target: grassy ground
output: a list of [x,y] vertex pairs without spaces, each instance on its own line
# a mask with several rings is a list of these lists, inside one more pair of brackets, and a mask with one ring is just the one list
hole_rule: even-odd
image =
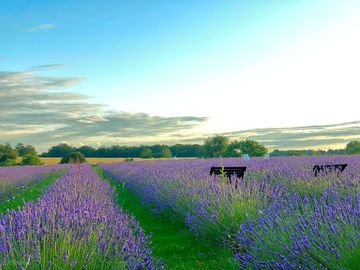
[[48,174],[44,179],[31,182],[29,185],[24,188],[17,190],[17,192],[13,193],[10,198],[7,197],[2,200],[0,197],[0,213],[4,214],[8,209],[15,209],[22,206],[25,201],[34,201],[38,199],[42,194],[44,189],[50,186],[60,175],[64,173],[64,171],[59,171]]
[[185,224],[176,222],[165,216],[159,216],[154,214],[147,208],[140,204],[140,200],[136,194],[131,192],[122,184],[106,176],[99,168],[95,167],[95,170],[115,188],[116,192],[116,200],[126,212],[133,214],[146,233],[152,235],[152,247],[154,256],[161,259],[165,263],[166,269],[174,269],[178,270],[183,269],[220,269],[224,270],[231,269],[235,269],[234,265],[229,261],[232,256],[231,251],[204,241],[198,239],[190,233]]

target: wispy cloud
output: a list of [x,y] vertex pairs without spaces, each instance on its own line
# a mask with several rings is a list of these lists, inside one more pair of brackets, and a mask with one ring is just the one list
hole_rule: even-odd
[[[7,142],[14,143],[21,142],[33,144],[41,151],[45,150],[52,145],[64,141],[76,145],[82,143],[96,146],[100,141],[102,145],[118,144],[181,143],[202,143],[205,138],[214,135],[195,133],[195,128],[207,121],[207,117],[184,116],[170,117],[155,116],[142,112],[131,113],[120,111],[109,111],[105,105],[90,102],[88,96],[74,91],[66,91],[67,87],[76,85],[85,79],[78,77],[65,77],[45,76],[39,75],[40,71],[64,66],[60,64],[50,64],[33,67],[29,70],[12,72],[8,71],[0,72],[0,142]],[[345,144],[351,140],[360,140],[360,121],[324,125],[277,128],[262,128],[221,133],[234,139],[247,138],[257,140],[263,143],[270,148],[290,149],[319,148],[323,149],[344,147]]]
[[277,128],[271,128],[255,129],[231,132],[224,134],[236,138],[245,138],[257,140],[265,144],[272,149],[278,148],[283,149],[306,149],[313,148],[317,149],[338,148],[344,147],[346,143],[352,140],[360,140],[360,121],[352,121],[354,122],[336,123],[337,124],[295,127]]
[[56,25],[55,24],[47,23],[49,24],[44,24],[38,25],[34,27],[27,29],[26,32],[39,32],[49,30],[55,28]]
[[46,64],[48,65],[33,66],[31,69],[34,71],[39,71],[49,69],[61,68],[67,66],[64,64]]
[[[67,141],[76,144],[80,142],[87,144],[94,144],[99,141],[104,144],[131,143],[164,140],[174,133],[180,133],[193,128],[206,121],[206,117],[183,116],[173,117],[152,116],[142,112],[132,113],[117,111],[109,111],[105,105],[90,102],[87,96],[76,92],[64,91],[64,88],[78,84],[84,78],[70,77],[41,76],[32,68],[30,71],[0,72],[0,105],[1,109],[0,126],[0,141],[5,142],[16,143],[20,141],[38,146],[40,150],[45,150],[49,146],[63,141]],[[36,67],[41,70],[59,66],[57,64]]]

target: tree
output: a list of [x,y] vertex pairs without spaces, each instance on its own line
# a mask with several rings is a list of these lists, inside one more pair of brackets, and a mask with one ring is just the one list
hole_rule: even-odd
[[356,154],[360,154],[360,141],[352,141],[347,144],[345,149],[346,153],[351,155]]
[[169,148],[175,156],[180,157],[197,157],[201,156],[202,152],[202,145],[196,144],[176,144],[172,146],[169,146]]
[[96,149],[92,147],[88,146],[82,146],[76,150],[80,152],[86,157],[95,157],[96,155]]
[[250,140],[246,139],[247,140],[242,141],[241,150],[242,153],[245,153],[250,155],[251,156],[262,156],[268,152],[267,148],[262,144],[254,140]]
[[[238,157],[242,155],[240,154],[247,154],[250,156],[262,156],[268,152],[267,148],[263,145],[256,141],[247,139],[247,140],[238,141],[236,140],[231,142],[228,146],[226,152],[226,156],[229,157]],[[276,152],[280,150],[276,150],[275,149],[275,154]]]
[[25,149],[26,149],[25,145],[22,143],[18,143],[15,148],[20,156],[24,156],[26,151]]
[[220,135],[216,135],[215,137],[209,138],[205,140],[203,148],[204,150],[204,156],[207,157],[221,157],[225,156],[228,144],[229,144],[229,138],[225,136]]
[[140,158],[146,159],[151,158],[152,158],[152,153],[151,149],[147,147],[148,148],[144,148],[140,153]]
[[23,165],[42,165],[43,163],[39,158],[37,155],[33,154],[29,154],[25,156],[24,155],[23,159],[20,164]]
[[22,162],[21,160],[20,165],[40,165],[44,163],[39,159],[36,150],[32,145],[28,145],[26,146],[22,143],[18,143],[16,147],[16,149],[19,154],[19,155],[23,157]]
[[168,147],[164,147],[161,151],[160,156],[162,158],[170,158],[172,157],[172,153],[170,149]]
[[6,144],[4,145],[0,145],[0,165],[3,166],[8,166],[15,165],[16,163],[16,159],[18,154],[16,150],[13,148],[12,148],[10,144]]
[[78,162],[82,163],[86,162],[85,156],[80,152],[76,151],[77,152],[72,152],[66,155],[61,159],[60,164],[71,163],[78,163]]
[[70,146],[65,143],[61,143],[61,144],[54,146],[49,149],[48,153],[45,153],[41,156],[54,157],[63,157],[72,152],[76,151],[76,149],[74,147]]
[[228,146],[226,150],[226,156],[229,157],[240,157],[242,152],[243,143],[242,141],[234,140],[236,141],[232,141]]
[[20,156],[23,156],[21,157],[28,155],[37,155],[36,149],[31,145],[27,145],[26,147],[23,143],[18,143],[16,147],[15,148]]
[[168,147],[167,146],[158,144],[150,146],[149,147],[152,152],[152,157],[157,158],[161,158],[161,152],[164,147]]

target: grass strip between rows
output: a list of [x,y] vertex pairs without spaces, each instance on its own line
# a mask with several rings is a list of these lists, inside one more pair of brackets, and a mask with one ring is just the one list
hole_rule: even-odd
[[108,180],[116,192],[116,201],[128,214],[133,214],[146,234],[152,235],[152,242],[151,247],[153,251],[153,255],[164,262],[166,269],[173,269],[177,270],[184,269],[237,269],[231,261],[232,255],[230,250],[207,242],[201,239],[197,239],[188,229],[184,223],[176,222],[167,216],[163,215],[157,215],[151,212],[149,208],[141,204],[140,198],[134,193],[128,190],[124,184],[117,181],[108,176],[98,167],[94,167],[95,171],[99,173],[103,179]]
[[5,214],[8,209],[16,209],[22,206],[24,202],[32,201],[36,201],[42,195],[43,191],[47,188],[59,178],[65,171],[64,169],[58,171],[49,173],[43,179],[39,180],[33,181],[27,186],[23,189],[19,189],[18,192],[13,193],[10,198],[6,198],[3,202],[0,197],[0,214]]

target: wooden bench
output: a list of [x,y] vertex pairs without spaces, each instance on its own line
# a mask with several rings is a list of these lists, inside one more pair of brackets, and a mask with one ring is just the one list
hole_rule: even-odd
[[244,176],[245,170],[246,172],[247,167],[211,167],[210,171],[210,175],[214,174],[217,175],[222,175],[227,177],[227,182],[231,184],[231,177],[232,175],[236,175],[237,178],[236,179],[235,188],[237,188],[238,183],[238,179],[243,178]]
[[342,171],[344,171],[348,164],[334,164],[330,165],[315,165],[313,168],[314,173],[316,178],[321,172],[326,173],[326,174],[330,172],[337,171],[339,175]]

